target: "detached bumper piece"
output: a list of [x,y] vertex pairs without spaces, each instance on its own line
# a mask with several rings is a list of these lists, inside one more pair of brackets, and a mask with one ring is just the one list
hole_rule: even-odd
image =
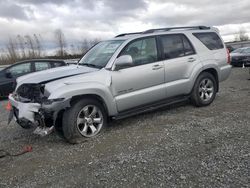
[[53,132],[54,128],[54,126],[50,127],[37,127],[33,133],[43,137],[48,135]]
[[46,136],[53,132],[54,128],[54,126],[48,127],[47,128],[46,123],[50,123],[53,121],[50,119],[45,119],[45,113],[42,111],[37,112],[39,113],[35,113],[34,122],[32,122],[29,120],[25,118],[18,118],[18,114],[19,112],[17,108],[13,107],[12,112],[9,113],[14,115],[13,116],[15,117],[16,121],[21,127],[25,129],[29,129],[33,127],[37,127],[34,131],[33,133],[42,136]]

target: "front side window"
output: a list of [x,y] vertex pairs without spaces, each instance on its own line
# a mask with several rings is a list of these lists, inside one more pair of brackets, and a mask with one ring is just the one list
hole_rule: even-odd
[[124,41],[125,40],[114,40],[112,41],[104,41],[99,43],[91,49],[90,50],[90,51],[85,54],[83,58],[79,61],[79,65],[83,65],[92,67],[101,68],[105,67],[108,62],[113,55],[119,47]]
[[224,46],[221,40],[217,34],[213,32],[208,32],[210,33],[193,33],[193,35],[201,41],[208,49],[212,50],[223,49],[224,47]]
[[129,45],[125,47],[125,48],[120,55],[130,55],[132,58],[134,66],[136,66],[151,63],[157,61],[158,58],[157,51],[156,41],[154,37],[150,38],[148,38],[140,39],[130,43]]
[[30,65],[32,64],[28,63],[21,63],[23,64],[19,64],[12,67],[8,69],[7,68],[7,72],[12,73],[10,74],[14,76],[23,75],[31,72],[31,67]]
[[38,71],[46,70],[50,68],[51,67],[49,63],[47,62],[35,62],[35,70]]

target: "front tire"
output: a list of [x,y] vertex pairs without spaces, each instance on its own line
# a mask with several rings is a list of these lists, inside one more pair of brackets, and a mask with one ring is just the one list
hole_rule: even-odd
[[217,84],[215,79],[213,75],[207,72],[204,72],[200,74],[196,81],[193,89],[191,95],[191,100],[195,106],[199,107],[206,106],[211,104],[215,98],[217,90]]
[[76,144],[74,143],[79,143],[89,138],[95,137],[96,135],[100,133],[103,128],[106,127],[107,123],[107,116],[104,108],[102,104],[96,100],[86,98],[88,99],[83,99],[73,104],[72,107],[65,111],[63,117],[63,124],[62,126],[64,135],[67,140],[71,143]]

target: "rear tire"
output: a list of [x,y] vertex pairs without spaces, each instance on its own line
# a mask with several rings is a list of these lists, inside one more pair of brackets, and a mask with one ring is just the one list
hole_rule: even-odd
[[193,88],[191,95],[191,100],[195,106],[199,107],[206,106],[211,104],[215,98],[217,90],[217,83],[213,75],[207,72],[202,72],[198,77]]
[[107,124],[107,117],[106,113],[102,104],[96,100],[89,98],[84,99],[80,100],[72,105],[72,107],[65,111],[63,115],[63,123],[62,127],[64,135],[68,142],[73,144],[78,143],[85,141],[90,138],[94,137],[101,132],[101,131]]

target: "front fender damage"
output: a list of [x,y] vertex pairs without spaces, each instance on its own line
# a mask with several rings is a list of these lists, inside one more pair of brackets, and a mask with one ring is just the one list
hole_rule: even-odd
[[49,134],[54,130],[58,116],[59,112],[63,110],[65,110],[71,106],[70,103],[71,98],[62,101],[47,103],[49,102],[33,103],[26,103],[20,102],[16,100],[11,96],[9,96],[9,99],[12,106],[13,107],[12,112],[14,116],[14,118],[19,125],[24,128],[37,127],[34,132],[36,134],[43,136],[45,136]]
[[58,117],[59,112],[63,111],[61,110],[67,110],[65,109],[70,108],[70,99],[66,99],[68,100],[58,102],[54,102],[50,104],[41,104],[41,109],[40,107],[38,118],[37,116],[36,120],[38,123],[38,125],[34,133],[39,135],[41,136],[45,136],[49,134],[54,130],[56,126],[56,122]]

